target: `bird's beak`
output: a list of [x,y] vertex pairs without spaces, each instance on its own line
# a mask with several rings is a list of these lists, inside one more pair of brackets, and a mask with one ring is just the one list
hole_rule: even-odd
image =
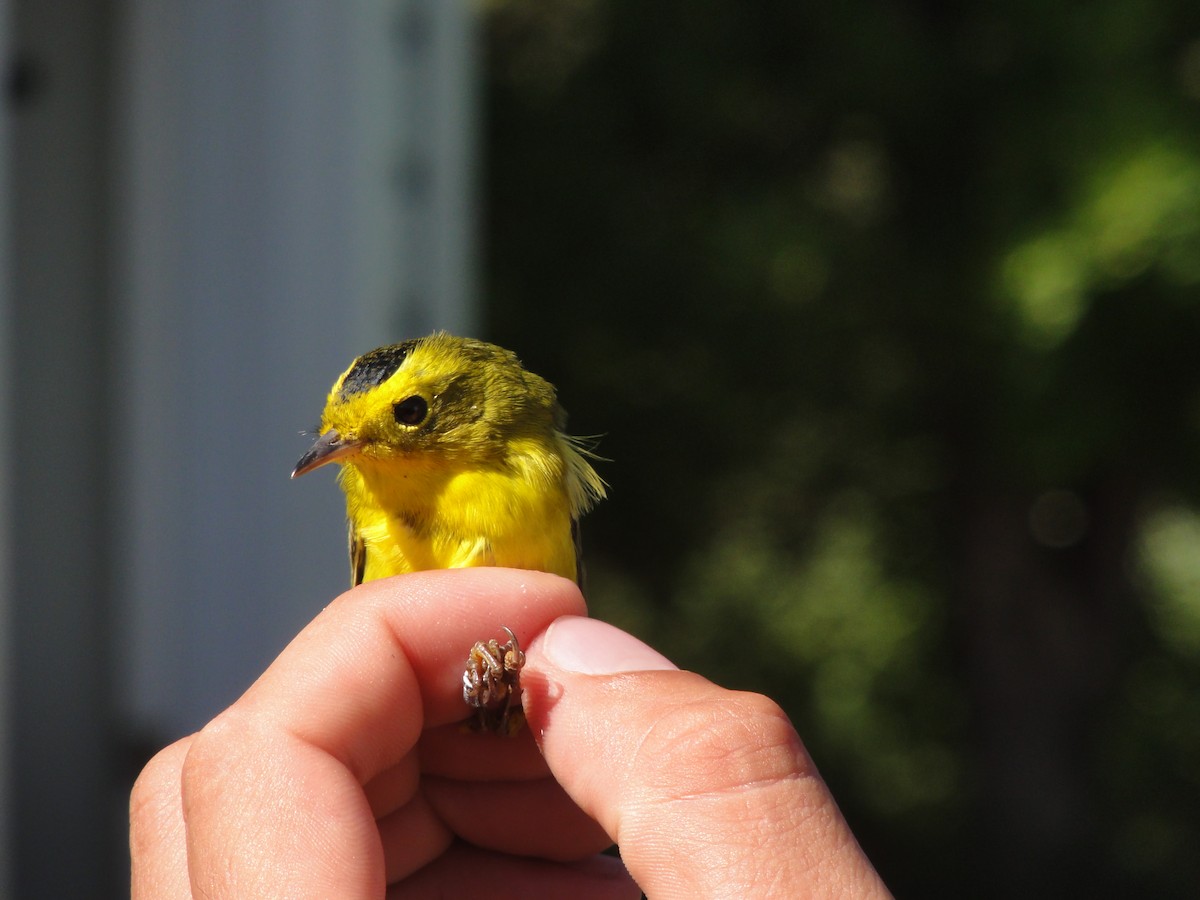
[[291,475],[293,479],[323,465],[340,459],[356,451],[360,445],[356,440],[344,440],[336,430],[330,430],[319,437],[305,454],[298,461]]

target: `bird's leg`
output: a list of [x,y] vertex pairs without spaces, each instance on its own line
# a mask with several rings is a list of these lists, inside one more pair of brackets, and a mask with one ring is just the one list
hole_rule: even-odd
[[502,645],[495,639],[477,642],[470,650],[463,678],[463,698],[465,703],[476,710],[473,728],[478,731],[488,731],[515,736],[524,724],[524,714],[520,704],[519,675],[525,663],[525,656],[512,630],[503,627],[510,640]]

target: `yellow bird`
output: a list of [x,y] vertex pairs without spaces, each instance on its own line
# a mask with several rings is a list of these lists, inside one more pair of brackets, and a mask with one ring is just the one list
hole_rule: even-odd
[[357,358],[331,388],[322,417],[319,437],[294,467],[293,478],[333,461],[342,464],[340,482],[347,499],[352,584],[417,570],[491,565],[540,570],[579,580],[578,519],[605,495],[605,484],[589,463],[583,442],[564,433],[565,415],[551,383],[524,369],[514,353],[491,344],[441,333],[376,349]]

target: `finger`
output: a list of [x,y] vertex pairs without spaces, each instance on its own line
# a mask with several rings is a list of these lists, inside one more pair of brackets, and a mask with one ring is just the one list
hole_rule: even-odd
[[[192,888],[208,896],[377,896],[383,890],[385,863],[378,830],[363,785],[398,765],[417,765],[412,749],[425,723],[462,718],[461,675],[470,644],[507,626],[527,640],[556,617],[585,609],[577,589],[567,580],[537,573],[492,569],[422,572],[365,585],[340,597],[307,626],[245,695],[194,738],[184,763],[182,777]],[[425,814],[412,823],[414,847],[435,847],[442,824]],[[417,784],[413,772],[393,772],[394,784]],[[391,796],[390,805],[403,804],[404,796]]]
[[131,897],[135,900],[189,898],[191,894],[187,873],[186,838],[181,799],[181,771],[191,740],[190,736],[160,751],[146,766],[133,786],[130,802]]
[[237,705],[268,717],[276,725],[342,759],[366,781],[405,753],[421,729],[467,718],[460,684],[468,653],[475,641],[500,636],[505,625],[526,643],[558,616],[585,614],[585,604],[574,583],[556,576],[521,570],[477,568],[420,572],[364,584],[334,600],[288,647]]
[[[586,616],[586,604],[575,583],[561,577],[533,571],[497,568],[475,568],[420,572],[364,584],[338,599],[353,603],[380,602],[391,629],[418,676],[427,728],[467,719],[462,696],[462,678],[470,648],[479,640],[506,639],[503,628],[512,630],[523,648],[559,616]],[[404,587],[404,603],[396,602],[397,584]]]
[[396,765],[379,773],[363,787],[373,815],[378,819],[390,814],[409,802],[415,794],[421,773],[420,767],[409,754]]
[[616,629],[594,620],[567,618],[555,623],[529,648],[524,680],[526,714],[553,773],[580,807],[594,817],[618,843],[630,872],[649,896],[761,896],[765,884],[780,896],[806,896],[840,892],[855,896],[888,896],[837,808],[791,724],[778,706],[763,696],[724,690],[695,674],[678,671],[664,657]]
[[612,845],[612,841],[596,821],[582,811],[557,782],[549,778],[532,781],[500,782],[471,782],[427,777],[423,782],[423,793],[440,818],[462,839],[484,849],[557,861],[577,860],[597,853]]
[[385,877],[388,884],[394,883],[410,875],[441,855],[453,843],[454,834],[441,823],[423,793],[417,793],[409,803],[379,821],[378,826],[385,859]]
[[550,771],[528,728],[524,728],[515,737],[479,732],[464,728],[460,722],[427,730],[422,734],[419,745],[423,773],[467,781],[486,781],[501,777],[506,780],[530,780],[550,778]]
[[412,877],[394,887],[388,896],[397,900],[435,900],[446,897],[568,897],[572,900],[636,900],[641,892],[617,858],[596,856],[575,863],[565,864],[495,853],[464,845],[458,844]]

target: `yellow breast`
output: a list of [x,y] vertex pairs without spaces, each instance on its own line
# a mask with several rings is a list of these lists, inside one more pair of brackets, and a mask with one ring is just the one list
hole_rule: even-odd
[[576,551],[572,532],[570,500],[561,476],[552,481],[525,467],[477,468],[455,471],[347,464],[342,472],[352,539],[361,542],[364,553],[362,580],[367,581],[416,570],[491,565],[539,570],[576,578]]

